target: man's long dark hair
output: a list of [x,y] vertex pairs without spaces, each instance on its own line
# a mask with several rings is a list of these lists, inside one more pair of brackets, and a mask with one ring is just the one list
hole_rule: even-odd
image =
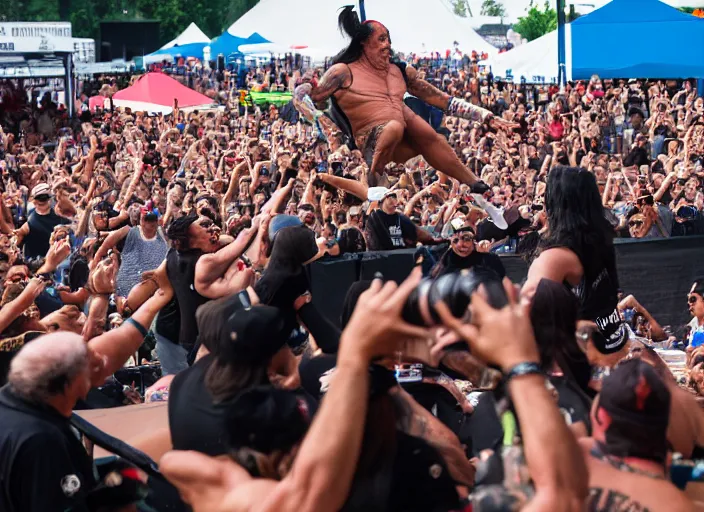
[[595,177],[592,173],[577,167],[557,166],[549,172],[545,196],[545,206],[548,217],[548,232],[540,244],[539,251],[557,247],[564,247],[573,251],[578,257],[584,268],[585,279],[593,279],[601,272],[604,266],[613,264],[615,257],[613,246],[614,227],[607,221]]
[[349,64],[360,59],[363,53],[363,49],[362,44],[367,41],[373,32],[373,25],[361,22],[357,13],[352,5],[348,5],[343,8],[338,17],[338,25],[341,32],[351,38],[350,44],[332,59],[332,64],[342,63]]

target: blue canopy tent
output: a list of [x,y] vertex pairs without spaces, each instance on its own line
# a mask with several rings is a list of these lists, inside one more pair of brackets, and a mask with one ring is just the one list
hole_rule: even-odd
[[144,57],[149,57],[150,61],[159,60],[162,58],[171,57],[181,57],[185,58],[194,57],[203,60],[203,50],[207,43],[188,43],[190,44],[176,45],[169,48],[158,50]]
[[704,78],[704,20],[681,12],[657,0],[614,0],[600,9],[577,19],[571,23],[572,54],[572,79],[588,79],[595,73],[603,79],[626,78]]
[[212,59],[215,59],[217,55],[222,54],[227,58],[233,54],[241,54],[239,47],[243,45],[249,45],[267,43],[272,42],[255,32],[248,37],[244,38],[233,35],[226,30],[222,35],[215,39],[210,44],[210,54]]

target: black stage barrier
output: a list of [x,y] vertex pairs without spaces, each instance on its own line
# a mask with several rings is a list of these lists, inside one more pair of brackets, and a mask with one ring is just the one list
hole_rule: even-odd
[[[627,294],[633,294],[637,299],[663,326],[670,325],[679,336],[678,329],[692,319],[687,310],[686,295],[696,277],[704,277],[704,236],[693,236],[645,241],[618,239],[616,243],[617,264],[621,289]],[[416,249],[405,249],[393,251],[357,253],[321,260],[308,267],[314,304],[325,316],[338,325],[345,295],[353,282],[362,279],[372,279],[376,272],[380,272],[386,278],[400,282],[408,275],[414,264]],[[512,282],[521,283],[527,275],[527,264],[520,257],[512,255],[502,255],[501,259]],[[437,257],[448,246],[429,248]]]

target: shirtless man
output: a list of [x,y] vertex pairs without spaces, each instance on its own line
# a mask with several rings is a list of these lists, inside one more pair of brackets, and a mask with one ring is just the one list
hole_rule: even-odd
[[685,494],[668,481],[666,469],[668,419],[671,401],[671,393],[652,367],[642,360],[634,359],[622,363],[605,378],[601,392],[594,402],[592,409],[592,437],[579,440],[589,471],[589,496],[586,509],[594,512],[618,510],[653,512],[661,511],[676,512],[694,510],[693,504]]
[[351,7],[346,7],[340,15],[340,25],[352,39],[351,44],[334,59],[335,64],[326,72],[319,83],[309,82],[297,87],[294,94],[294,105],[309,122],[317,122],[323,114],[316,107],[330,98],[334,98],[349,120],[357,147],[361,150],[369,166],[369,186],[376,186],[376,177],[382,175],[385,166],[391,162],[402,163],[420,154],[431,166],[464,183],[472,185],[475,192],[484,192],[488,187],[464,166],[446,140],[404,104],[404,94],[407,92],[450,115],[479,122],[488,122],[493,128],[511,130],[519,125],[494,116],[488,111],[458,98],[451,97],[420,78],[417,70],[410,66],[405,67],[405,78],[400,66],[391,62],[391,40],[387,27],[376,21],[361,23]]

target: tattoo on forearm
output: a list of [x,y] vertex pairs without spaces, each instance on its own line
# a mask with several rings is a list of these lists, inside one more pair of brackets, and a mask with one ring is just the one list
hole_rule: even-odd
[[443,359],[442,363],[449,367],[449,368],[462,374],[467,380],[471,382],[473,386],[478,387],[481,382],[485,367],[478,365],[476,361],[467,353],[457,351],[459,352],[447,352]]
[[435,87],[425,80],[417,78],[415,78],[408,81],[408,92],[411,94],[428,103],[433,103],[437,106],[441,105],[441,108],[446,108],[448,100],[450,99],[448,95]]
[[316,103],[327,99],[340,89],[345,87],[345,83],[349,77],[349,72],[346,67],[340,67],[338,68],[331,68],[323,77],[317,87],[314,88],[310,94],[312,100]]

